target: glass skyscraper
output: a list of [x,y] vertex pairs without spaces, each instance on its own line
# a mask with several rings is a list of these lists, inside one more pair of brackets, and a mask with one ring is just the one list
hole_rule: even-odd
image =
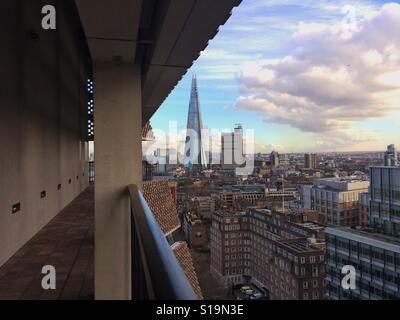
[[187,127],[187,131],[185,145],[185,166],[196,171],[199,171],[207,167],[207,159],[203,145],[202,128],[203,130],[202,122],[198,90],[197,81],[196,75],[193,75],[192,81],[191,92],[188,114]]

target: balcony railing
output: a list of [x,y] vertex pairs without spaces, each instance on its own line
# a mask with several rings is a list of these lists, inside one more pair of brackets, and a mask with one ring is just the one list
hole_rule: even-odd
[[161,229],[143,196],[136,185],[130,185],[129,192],[131,204],[131,259],[132,299],[137,300],[155,299],[160,300],[198,300],[189,281],[176,258]]

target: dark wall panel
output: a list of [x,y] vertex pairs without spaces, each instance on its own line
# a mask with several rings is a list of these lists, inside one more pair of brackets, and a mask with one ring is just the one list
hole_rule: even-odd
[[[19,248],[34,235],[66,205],[71,201],[88,185],[87,160],[85,153],[86,133],[83,126],[87,116],[87,104],[86,81],[90,68],[88,53],[84,42],[74,1],[70,0],[1,0],[0,5],[0,19],[6,27],[0,29],[0,34],[4,40],[0,54],[1,61],[0,106],[0,244],[0,266]],[[57,30],[44,30],[41,26],[42,15],[41,10],[44,5],[52,5],[56,6],[57,22]],[[15,203],[20,203],[20,210],[12,214],[12,208]],[[42,191],[46,191],[46,197],[41,197]]]

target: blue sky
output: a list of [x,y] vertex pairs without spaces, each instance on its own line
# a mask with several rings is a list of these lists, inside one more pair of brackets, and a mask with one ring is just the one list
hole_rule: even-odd
[[242,123],[244,129],[255,129],[256,151],[269,152],[273,149],[283,152],[380,150],[390,143],[400,144],[399,132],[400,120],[400,77],[400,42],[390,36],[400,18],[400,5],[383,1],[306,1],[278,0],[243,0],[242,4],[234,10],[231,17],[166,100],[151,120],[152,127],[167,131],[169,120],[176,121],[181,129],[186,125],[192,73],[197,74],[204,127],[221,129],[230,129],[237,123]]

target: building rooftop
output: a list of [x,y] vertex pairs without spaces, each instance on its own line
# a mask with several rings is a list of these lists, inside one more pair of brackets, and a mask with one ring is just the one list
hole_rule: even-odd
[[367,189],[369,185],[369,180],[364,180],[356,179],[349,177],[342,177],[340,178],[336,177],[334,178],[328,178],[318,179],[314,181],[313,187],[320,189],[330,190],[335,191],[350,191]]
[[245,192],[249,193],[253,192],[254,193],[261,192],[265,192],[266,187],[262,184],[251,184],[247,185],[226,185],[220,188],[219,192]]
[[143,183],[143,195],[161,228],[161,229],[166,236],[171,233],[180,227],[180,223],[177,212],[176,205],[173,200],[170,187],[167,180],[160,180],[158,181],[147,181]]
[[260,208],[255,208],[251,210],[253,211],[269,215],[273,214],[272,213],[272,211],[270,209]]
[[354,229],[349,227],[337,226],[330,226],[325,229],[326,233],[351,239],[352,240],[378,247],[378,248],[387,249],[400,253],[400,238],[398,238],[380,233],[377,232],[372,229],[368,228],[360,229]]
[[246,212],[245,211],[227,210],[217,210],[213,213],[218,215],[228,217],[232,217],[245,216],[246,214]]
[[280,243],[286,247],[299,253],[304,253],[318,251],[322,251],[322,248],[319,247],[310,242],[308,239],[304,238],[298,238],[296,239],[287,239],[277,240],[276,242]]
[[312,222],[308,222],[304,223],[295,223],[296,225],[313,230],[324,230],[325,228],[326,227],[322,226],[319,224]]
[[378,168],[393,169],[399,169],[400,171],[400,166],[383,166],[385,165],[378,166],[374,165],[374,166],[369,167],[372,168]]
[[190,225],[202,224],[203,224],[203,223],[199,216],[196,214],[192,212],[187,212],[185,216],[187,220],[192,224]]
[[188,247],[186,242],[176,242],[171,247],[177,259],[194,290],[199,299],[203,299],[202,291],[199,284],[196,272],[194,266],[190,251]]

